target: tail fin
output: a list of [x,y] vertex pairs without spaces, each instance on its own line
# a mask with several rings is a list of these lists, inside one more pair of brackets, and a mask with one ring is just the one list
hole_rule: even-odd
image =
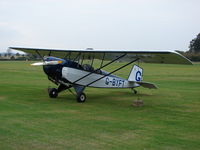
[[143,69],[136,65],[134,65],[129,76],[128,81],[134,82],[138,82],[142,81],[142,77]]

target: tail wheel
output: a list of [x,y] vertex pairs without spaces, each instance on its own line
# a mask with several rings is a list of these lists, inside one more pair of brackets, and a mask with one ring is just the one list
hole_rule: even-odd
[[137,94],[137,90],[136,90],[133,88],[132,87],[132,92],[135,94]]
[[82,94],[77,95],[77,102],[82,103],[86,101],[86,97],[85,93],[80,93]]
[[57,89],[53,88],[50,88],[48,91],[50,99],[51,98],[56,98],[58,96],[58,92]]
[[134,90],[134,94],[137,94],[137,90]]

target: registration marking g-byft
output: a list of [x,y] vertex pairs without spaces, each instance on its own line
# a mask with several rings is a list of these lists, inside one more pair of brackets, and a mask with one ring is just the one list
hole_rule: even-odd
[[119,79],[115,78],[111,78],[111,80],[108,76],[105,81],[105,84],[108,85],[115,87],[123,87],[124,86],[124,82],[126,81]]

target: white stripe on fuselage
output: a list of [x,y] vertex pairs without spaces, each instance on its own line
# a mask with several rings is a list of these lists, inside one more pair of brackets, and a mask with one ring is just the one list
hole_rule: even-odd
[[[88,86],[91,86],[89,87],[107,88],[128,88],[137,87],[140,85],[134,82],[129,82],[129,81],[119,77],[111,75],[112,76],[107,76],[95,82]],[[67,67],[63,67],[62,72],[62,77],[66,79],[72,83],[84,76],[90,73],[86,71],[73,68]],[[74,84],[78,84],[81,85],[86,86],[92,82],[104,76],[104,75],[99,74],[95,73],[93,73],[84,78],[79,81],[78,81]]]

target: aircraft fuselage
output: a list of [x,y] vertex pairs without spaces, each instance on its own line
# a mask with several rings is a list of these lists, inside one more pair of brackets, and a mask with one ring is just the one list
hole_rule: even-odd
[[[55,57],[47,57],[43,60],[48,61],[61,61],[61,63],[56,65],[44,65],[43,68],[44,71],[50,79],[59,84],[60,82],[73,85],[78,85],[86,87],[89,86],[89,87],[106,88],[131,88],[140,86],[138,84],[133,82],[129,82],[129,81],[120,77],[110,74],[109,73],[102,70],[98,70],[96,71],[90,66],[85,67],[84,65],[81,65],[76,62],[70,60],[57,58]],[[84,79],[80,78],[84,77]]]

